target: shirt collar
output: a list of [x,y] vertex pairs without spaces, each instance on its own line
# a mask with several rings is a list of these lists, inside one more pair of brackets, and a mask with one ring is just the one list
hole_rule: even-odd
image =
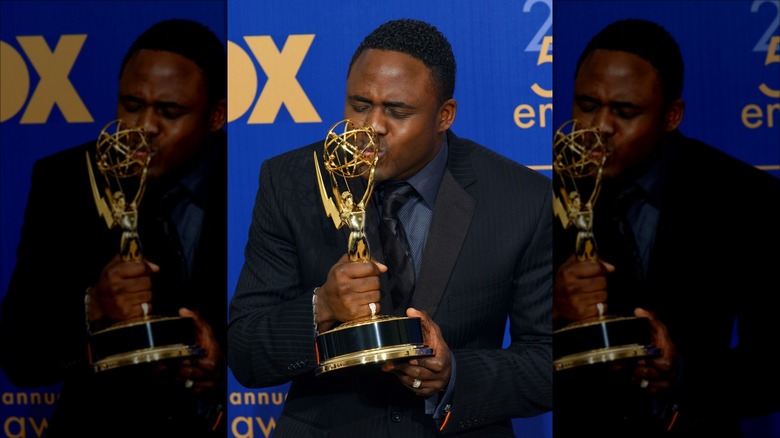
[[179,185],[188,193],[188,195],[196,205],[203,207],[205,205],[208,186],[208,178],[211,167],[211,160],[207,157],[193,169],[193,171],[186,175],[179,181]]
[[657,159],[648,170],[637,178],[634,183],[640,188],[642,193],[650,204],[659,209],[662,202],[663,184],[671,163],[674,159],[679,141],[677,136],[671,136],[670,140]]
[[205,208],[209,189],[210,179],[215,170],[216,155],[220,153],[221,143],[217,142],[211,146],[206,155],[187,173],[180,178],[171,188],[166,191],[167,196],[185,196],[193,203],[201,208]]
[[419,194],[425,203],[432,209],[435,203],[439,187],[445,171],[448,157],[448,144],[446,135],[445,134],[442,146],[435,157],[424,167],[418,172],[407,180],[407,181]]

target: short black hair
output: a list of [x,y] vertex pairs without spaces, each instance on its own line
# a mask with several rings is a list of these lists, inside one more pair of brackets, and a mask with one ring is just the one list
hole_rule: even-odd
[[157,23],[151,26],[138,37],[127,51],[121,65],[120,76],[130,58],[141,49],[166,51],[178,54],[194,62],[202,71],[205,78],[209,96],[209,104],[211,105],[226,97],[227,89],[227,59],[225,47],[220,39],[206,26],[201,23],[184,19],[168,19]]
[[593,37],[580,55],[575,72],[575,78],[585,58],[594,51],[599,49],[621,51],[637,55],[650,63],[656,70],[660,78],[665,105],[668,105],[682,96],[684,69],[683,59],[677,42],[667,30],[657,23],[641,19],[632,18],[617,21],[610,24]]
[[382,24],[373,31],[363,40],[354,53],[350,62],[348,74],[357,59],[365,50],[372,49],[394,51],[407,54],[419,60],[431,70],[433,81],[434,91],[441,103],[453,97],[455,86],[456,64],[451,45],[444,35],[435,26],[422,21],[411,19],[397,19]]

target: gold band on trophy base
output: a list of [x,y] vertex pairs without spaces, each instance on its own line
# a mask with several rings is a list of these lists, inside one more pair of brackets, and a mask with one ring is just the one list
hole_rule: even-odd
[[[556,176],[553,203],[554,214],[560,219],[564,228],[577,227],[575,254],[579,261],[598,261],[596,242],[593,233],[593,208],[600,192],[603,169],[606,158],[606,148],[602,141],[598,128],[585,128],[575,120],[570,120],[559,127],[554,136],[553,172]],[[648,319],[634,316],[617,316],[600,314],[595,320],[574,323],[553,332],[553,363],[555,371],[563,371],[581,366],[656,355],[659,350],[652,345],[651,328]]]
[[[375,169],[378,161],[378,140],[372,127],[347,119],[336,123],[330,129],[325,140],[322,161],[329,174],[332,198],[328,193],[319,166],[318,154],[314,152],[314,162],[320,194],[327,216],[331,217],[337,230],[346,224],[350,230],[347,252],[351,262],[370,262],[370,252],[365,233],[365,209],[373,191]],[[330,330],[318,334],[316,341],[318,366],[315,371],[317,375],[358,365],[383,362],[387,360],[428,356],[434,352],[424,344],[421,325],[419,318],[372,315],[344,323]],[[366,177],[366,188],[358,202],[348,182],[359,177]]]
[[129,352],[109,357],[93,363],[93,372],[101,372],[127,366],[140,364],[157,362],[170,359],[184,359],[190,357],[204,355],[204,350],[197,346],[174,345],[168,346],[156,347]]
[[[99,215],[104,218],[109,229],[118,225],[122,230],[119,252],[123,261],[142,261],[141,244],[137,231],[138,209],[145,189],[147,170],[152,156],[144,129],[126,127],[119,119],[106,125],[102,130],[97,141],[95,154],[96,166],[104,177],[103,198],[93,171],[89,151],[86,158],[93,195]],[[102,330],[91,333],[89,343],[91,365],[94,372],[101,372],[126,366],[175,358],[185,358],[204,354],[204,350],[196,344],[196,327],[191,317],[145,315],[143,317],[115,324]]]

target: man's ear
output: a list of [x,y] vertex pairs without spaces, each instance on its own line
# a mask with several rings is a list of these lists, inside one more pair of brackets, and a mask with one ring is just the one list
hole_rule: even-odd
[[457,110],[457,102],[453,99],[449,99],[440,106],[439,111],[440,124],[439,125],[439,132],[444,132],[448,130],[454,122]]
[[221,129],[227,122],[227,103],[226,99],[221,99],[213,105],[210,111],[208,120],[209,124],[209,128],[210,132],[215,132]]
[[666,132],[671,132],[677,129],[682,122],[685,109],[685,104],[683,100],[678,98],[668,106],[665,116],[665,121],[664,128]]

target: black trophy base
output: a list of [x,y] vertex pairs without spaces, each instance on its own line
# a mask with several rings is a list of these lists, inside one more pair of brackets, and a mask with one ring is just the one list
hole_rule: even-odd
[[193,318],[183,317],[170,317],[148,316],[138,320],[116,324],[106,329],[93,333],[90,337],[90,351],[92,368],[94,372],[101,372],[127,366],[160,361],[168,359],[185,358],[204,354],[204,350],[196,344],[196,332]]
[[553,359],[554,371],[560,371],[587,365],[599,364],[628,359],[635,359],[657,355],[658,351],[652,344],[652,337],[649,319],[641,317],[625,317],[603,316],[593,321],[572,324],[554,332],[553,337]]
[[317,348],[318,366],[315,371],[317,375],[358,365],[363,365],[382,362],[395,359],[407,359],[433,355],[433,350],[424,344],[421,326],[419,318],[385,316],[381,315],[375,315],[346,323],[317,336]]

